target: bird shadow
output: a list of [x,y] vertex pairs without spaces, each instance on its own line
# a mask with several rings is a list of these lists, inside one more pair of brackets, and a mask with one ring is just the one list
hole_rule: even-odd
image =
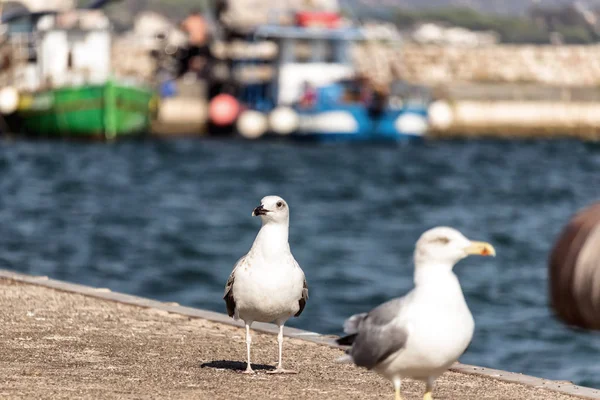
[[[223,369],[230,370],[238,372],[243,372],[246,368],[246,362],[235,361],[221,360],[214,361],[208,362],[201,364],[200,368],[206,368]],[[256,371],[264,370],[265,371],[273,370],[276,368],[274,366],[262,364],[254,364],[254,363],[250,366]]]

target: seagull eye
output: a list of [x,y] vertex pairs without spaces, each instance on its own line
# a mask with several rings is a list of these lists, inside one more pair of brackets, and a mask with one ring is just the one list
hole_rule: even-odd
[[449,243],[450,241],[451,240],[446,237],[441,237],[434,239],[434,242],[441,243],[439,244],[445,245]]
[[280,201],[276,203],[277,207],[280,208],[283,206],[283,203]]

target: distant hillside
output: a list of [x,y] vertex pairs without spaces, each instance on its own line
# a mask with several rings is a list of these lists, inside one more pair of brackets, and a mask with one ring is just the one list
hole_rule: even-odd
[[[577,2],[587,7],[595,8],[600,7],[600,0],[338,0],[342,8],[357,16],[374,16],[384,18],[389,18],[393,16],[389,9],[421,10],[426,9],[461,7],[469,7],[483,13],[493,13],[519,15],[525,14],[530,7],[536,4],[546,7],[556,7]],[[216,0],[117,0],[107,8],[119,19],[130,21],[131,15],[143,10],[151,10],[160,12],[174,19],[182,18],[190,8],[205,8]],[[82,5],[88,3],[92,0],[75,0]],[[268,2],[274,0],[262,0]]]

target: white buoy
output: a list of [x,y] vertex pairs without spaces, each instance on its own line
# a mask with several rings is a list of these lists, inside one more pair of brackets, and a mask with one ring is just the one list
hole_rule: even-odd
[[437,129],[448,129],[452,124],[454,119],[454,115],[452,107],[447,102],[442,100],[439,100],[432,103],[429,107],[428,112],[429,116],[429,120],[432,126]]
[[427,131],[428,125],[426,118],[418,114],[410,112],[407,112],[398,117],[395,122],[395,129],[404,134],[420,135],[424,135]]
[[247,110],[242,112],[239,116],[237,120],[236,126],[239,133],[244,137],[248,139],[255,139],[260,137],[267,131],[268,125],[267,119],[264,114],[254,110]]
[[5,114],[10,114],[16,111],[18,107],[19,101],[19,94],[17,90],[13,87],[8,86],[0,89],[0,113]]
[[269,125],[272,131],[277,134],[282,135],[288,135],[298,129],[299,123],[299,116],[294,110],[289,107],[282,106],[274,109],[269,115]]

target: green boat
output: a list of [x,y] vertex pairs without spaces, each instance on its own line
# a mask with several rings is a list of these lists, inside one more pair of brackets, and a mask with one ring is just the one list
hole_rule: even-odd
[[17,110],[7,118],[7,122],[12,131],[23,133],[30,136],[43,137],[96,138],[111,140],[118,137],[143,135],[148,132],[156,105],[156,98],[153,90],[137,86],[129,86],[110,81],[102,85],[86,85],[78,87],[67,87],[33,93],[23,93],[19,95]]

